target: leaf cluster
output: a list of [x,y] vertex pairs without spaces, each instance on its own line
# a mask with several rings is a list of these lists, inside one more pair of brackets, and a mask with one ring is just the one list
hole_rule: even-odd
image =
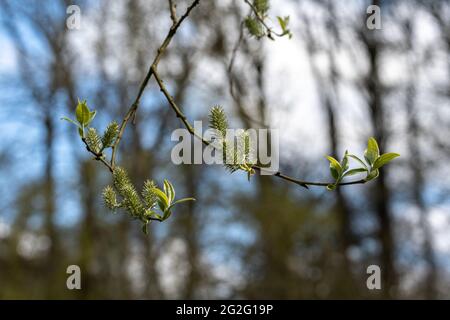
[[[345,177],[355,175],[361,173],[366,173],[365,181],[369,181],[375,179],[379,176],[379,169],[400,155],[397,153],[387,153],[380,155],[378,144],[375,138],[371,137],[368,141],[367,147],[364,153],[365,162],[355,155],[349,154],[347,150],[340,162],[331,156],[327,156],[327,158],[330,163],[330,172],[335,182],[327,186],[327,190],[334,190]],[[351,158],[358,162],[361,166],[353,169],[349,169],[349,158]]]
[[251,4],[249,0],[246,2],[251,6],[252,10],[251,14],[247,15],[244,21],[244,24],[250,35],[260,39],[265,36],[266,36],[272,40],[274,40],[273,34],[279,37],[287,36],[292,39],[292,34],[289,28],[289,16],[281,17],[277,15],[277,20],[279,25],[281,29],[281,32],[274,32],[271,28],[267,26],[266,21],[268,18],[268,12],[270,7],[269,0],[253,0]]
[[62,119],[70,122],[78,127],[78,131],[81,138],[86,144],[90,151],[98,157],[104,157],[103,151],[113,146],[119,132],[119,126],[117,122],[113,121],[109,123],[102,136],[99,135],[96,129],[90,126],[96,114],[95,110],[90,110],[87,104],[86,100],[79,100],[75,112],[75,120],[64,116]]

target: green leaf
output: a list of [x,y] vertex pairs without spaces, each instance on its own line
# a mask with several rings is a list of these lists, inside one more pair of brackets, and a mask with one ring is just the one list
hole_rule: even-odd
[[91,121],[92,122],[96,115],[97,111],[95,110],[89,113],[89,118],[88,125]]
[[283,17],[277,16],[277,19],[280,26],[282,30],[281,36],[283,36],[288,35],[290,40],[292,38],[292,34],[289,29],[288,26],[290,18],[291,17],[287,16]]
[[334,157],[330,156],[326,156],[327,160],[328,159],[330,163],[330,165],[332,165],[340,170],[342,169],[341,165]]
[[76,121],[64,116],[64,117],[61,118],[61,120],[64,120],[69,122],[75,125],[79,128],[81,128],[80,124],[76,122]]
[[368,171],[367,168],[355,168],[357,169],[352,169],[344,173],[343,177],[350,176],[360,173],[366,172]]
[[166,179],[164,179],[164,191],[168,198],[168,205],[169,207],[175,197],[175,191],[172,184]]
[[371,171],[365,179],[365,181],[369,181],[374,179],[378,177],[379,175],[379,170],[377,169],[372,171]]
[[[81,126],[87,126],[89,123],[92,116],[90,111],[87,105],[86,100],[82,100],[84,101],[78,101],[78,104],[76,108],[76,118],[78,122],[79,122]],[[93,116],[95,116],[95,111],[94,114]]]
[[378,169],[379,168],[396,158],[400,156],[398,153],[385,153],[375,160],[375,161],[372,168],[374,169]]
[[169,204],[169,200],[166,194],[158,188],[154,188],[154,190],[153,191],[158,198],[158,203],[160,207],[161,210],[164,211],[168,208]]
[[328,184],[326,187],[327,190],[332,191],[336,189],[336,185],[334,184]]
[[157,201],[158,206],[160,209],[160,210],[164,212],[167,208],[164,202],[159,199]]
[[[283,32],[286,30],[287,24],[285,18],[283,18],[279,16],[277,16],[277,19],[281,28],[282,28]],[[288,16],[287,18],[289,18]]]
[[372,137],[368,139],[368,144],[367,148],[364,153],[364,156],[367,162],[371,165],[372,165],[379,156],[379,149],[377,141]]
[[277,16],[277,19],[282,30],[282,35],[290,34],[290,29],[289,31],[288,26],[290,18],[291,17],[287,16],[283,17]]
[[347,170],[349,166],[348,161],[348,151],[346,150],[343,157],[342,162],[341,160],[341,165],[343,172]]
[[170,209],[177,204],[189,201],[196,201],[196,199],[191,197],[187,198],[183,198],[176,201],[172,203],[168,209]]
[[334,158],[330,156],[327,156],[328,161],[329,159],[330,165],[330,171],[333,177],[333,178],[338,179],[341,175],[343,170],[341,164]]
[[348,156],[359,162],[362,166],[363,164],[364,169],[365,167],[368,172],[368,168],[367,166],[360,158],[355,155],[351,154],[348,155]]
[[338,179],[340,175],[338,171],[337,172],[336,168],[331,165],[330,166],[330,172],[331,174],[334,179]]

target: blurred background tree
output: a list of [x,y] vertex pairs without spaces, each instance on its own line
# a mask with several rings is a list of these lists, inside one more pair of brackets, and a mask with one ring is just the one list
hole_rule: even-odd
[[[124,214],[111,215],[101,204],[101,189],[110,182],[110,175],[82,149],[76,131],[59,120],[60,116],[72,113],[79,97],[85,98],[98,113],[99,126],[121,119],[134,97],[160,42],[171,24],[167,1],[19,1],[0,0],[0,114],[2,130],[0,145],[0,298],[293,298],[450,298],[450,240],[448,234],[450,211],[449,144],[450,48],[450,4],[446,1],[393,1],[271,0],[270,16],[289,16],[293,38],[255,40],[241,26],[249,9],[242,0],[203,1],[181,27],[159,68],[172,94],[190,119],[206,119],[210,105],[221,104],[231,117],[232,127],[263,127],[280,128],[281,169],[293,176],[326,180],[328,164],[323,154],[341,155],[345,148],[362,151],[368,136],[376,136],[382,150],[398,150],[402,158],[384,170],[375,183],[342,188],[333,193],[320,189],[307,190],[267,176],[256,176],[249,184],[244,173],[229,174],[221,166],[175,165],[170,162],[171,131],[182,126],[152,81],[143,97],[134,125],[127,127],[119,158],[139,187],[148,176],[171,179],[181,195],[194,196],[198,201],[184,205],[167,223],[151,226],[147,236]],[[373,263],[382,267],[382,291],[366,289],[366,268]],[[82,291],[66,289],[66,268],[75,263],[82,269]],[[381,6],[382,30],[366,29],[367,7],[372,3]],[[73,3],[81,7],[81,29],[68,30],[66,8]],[[190,2],[181,0],[176,3],[181,13]]]

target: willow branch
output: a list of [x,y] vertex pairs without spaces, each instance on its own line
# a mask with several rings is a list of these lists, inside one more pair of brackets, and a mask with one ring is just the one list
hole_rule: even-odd
[[[172,22],[172,26],[161,45],[157,50],[157,53],[144,79],[139,88],[137,96],[124,117],[120,126],[118,136],[112,148],[111,162],[109,163],[105,160],[103,153],[99,154],[90,149],[85,140],[83,140],[86,145],[87,150],[94,155],[97,159],[107,166],[112,173],[115,167],[115,162],[117,150],[124,133],[126,127],[131,118],[135,115],[139,106],[140,100],[149,81],[153,75],[161,91],[172,109],[188,131],[192,135],[198,138],[206,145],[212,144],[196,133],[193,127],[168,91],[158,73],[157,70],[158,65],[163,55],[182,22],[187,18],[192,10],[199,4],[200,0],[194,0],[181,17],[177,20],[175,6],[171,0],[169,0],[170,13]],[[332,182],[313,182],[297,179],[284,174],[278,171],[278,172],[271,174],[279,178],[299,185],[306,188],[309,186],[327,186]],[[247,0],[245,0],[256,14],[268,31],[271,32],[271,30],[259,15],[253,5]],[[355,181],[339,183],[338,185],[344,185],[361,184],[366,182],[364,179]],[[267,169],[255,165],[251,167],[258,172],[267,170]]]
[[[190,134],[196,137],[201,140],[204,145],[210,145],[211,143],[196,133],[187,118],[168,91],[158,73],[156,67],[152,69],[153,75],[161,91],[165,97],[169,105],[175,113],[177,118],[181,120],[183,124]],[[284,180],[301,186],[308,189],[308,186],[326,186],[335,182],[316,182],[306,181],[294,178],[284,174],[280,172],[272,172],[264,168],[254,165],[251,167],[258,172],[265,171],[272,175]],[[340,186],[358,184],[362,184],[366,182],[365,180],[361,179],[361,180],[346,182],[339,183]]]

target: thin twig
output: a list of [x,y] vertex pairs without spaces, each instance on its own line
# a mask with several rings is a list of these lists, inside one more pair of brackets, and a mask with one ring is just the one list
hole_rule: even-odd
[[112,148],[111,161],[111,166],[114,170],[115,167],[116,155],[119,144],[121,140],[126,127],[131,117],[135,115],[139,106],[140,100],[149,80],[150,79],[160,60],[166,49],[170,43],[177,30],[183,21],[187,18],[194,7],[198,5],[200,0],[194,0],[192,4],[188,7],[186,11],[180,19],[176,20],[172,19],[172,25],[161,46],[157,49],[157,53],[143,81],[140,86],[137,96],[124,117],[120,126],[119,132],[116,140]]
[[172,1],[174,0],[168,0],[169,4],[170,16],[173,23],[174,24],[178,23],[177,22],[176,9],[176,4]]
[[154,77],[160,89],[160,90],[164,95],[169,104],[176,114],[177,118],[181,119],[185,127],[188,131],[191,134],[201,140],[203,144],[208,145],[212,144],[211,143],[211,142],[205,139],[197,133],[195,131],[193,127],[189,122],[184,114],[178,106],[171,95],[170,94],[165,86],[156,69],[154,69],[153,72]]
[[102,152],[98,153],[91,149],[87,142],[85,138],[82,138],[82,140],[86,147],[87,151],[94,155],[95,156],[95,160],[97,160],[103,163],[108,168],[111,173],[113,173],[113,169],[109,162],[105,160],[104,154]]
[[227,74],[228,80],[229,92],[232,98],[239,110],[242,115],[248,120],[258,125],[263,127],[267,127],[267,125],[261,121],[257,120],[250,116],[242,106],[240,101],[234,89],[235,85],[233,79],[233,69],[237,54],[241,45],[243,41],[244,33],[244,23],[241,21],[240,26],[239,36],[237,41],[233,48],[231,56],[230,61],[227,67]]

